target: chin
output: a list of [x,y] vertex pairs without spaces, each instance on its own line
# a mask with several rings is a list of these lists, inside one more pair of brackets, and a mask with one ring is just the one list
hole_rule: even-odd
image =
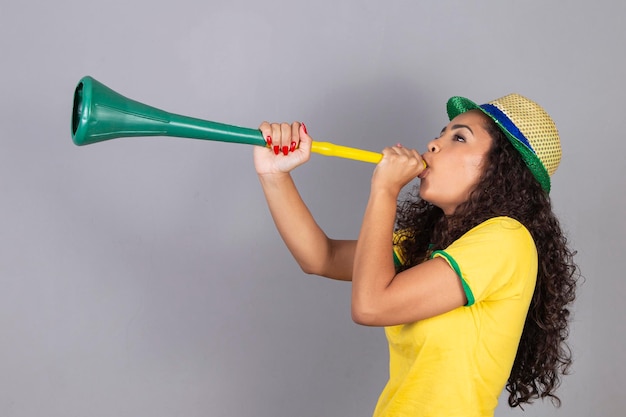
[[427,192],[425,193],[420,190],[418,194],[419,198],[431,204],[436,205],[437,205],[431,198],[430,199]]
[[444,204],[440,204],[443,203],[439,200],[438,202],[437,196],[432,194],[433,193],[429,193],[427,188],[422,188],[420,187],[418,195],[423,200],[445,211],[444,207],[441,207],[446,205]]
[[419,184],[421,185],[420,186],[418,192],[418,194],[421,199],[426,201],[432,204],[434,204],[429,198],[429,192],[428,187],[426,184],[425,186],[423,182]]

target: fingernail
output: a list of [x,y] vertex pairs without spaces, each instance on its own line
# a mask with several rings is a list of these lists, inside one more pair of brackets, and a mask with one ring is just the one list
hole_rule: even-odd
[[292,141],[291,144],[289,151],[292,152],[296,149],[296,145],[297,145],[295,141]]
[[284,155],[287,155],[289,151],[289,147],[285,145],[286,146],[283,146],[282,150]]
[[266,138],[266,142],[268,147],[271,147],[272,145],[272,140],[271,136],[268,135]]
[[304,122],[301,122],[302,126],[304,130],[305,134],[309,134],[308,133],[306,126]]
[[275,145],[274,148],[274,152],[277,156],[278,155],[280,151],[280,147],[277,145]]
[[397,145],[396,146],[400,148],[402,148],[402,144],[401,143],[397,143]]

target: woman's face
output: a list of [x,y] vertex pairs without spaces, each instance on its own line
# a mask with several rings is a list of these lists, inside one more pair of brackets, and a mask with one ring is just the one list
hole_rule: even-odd
[[465,202],[474,188],[483,172],[487,154],[492,146],[492,138],[484,127],[488,119],[480,110],[473,110],[457,116],[443,129],[439,137],[431,141],[428,145],[428,150],[423,156],[428,166],[420,175],[420,194],[421,198],[442,209],[446,215],[452,214],[459,205]]

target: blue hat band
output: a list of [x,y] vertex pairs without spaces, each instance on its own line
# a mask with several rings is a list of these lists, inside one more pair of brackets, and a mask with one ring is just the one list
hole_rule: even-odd
[[483,110],[488,113],[500,123],[507,131],[536,155],[535,151],[529,142],[523,134],[504,112],[494,105],[490,104],[485,104],[478,106]]

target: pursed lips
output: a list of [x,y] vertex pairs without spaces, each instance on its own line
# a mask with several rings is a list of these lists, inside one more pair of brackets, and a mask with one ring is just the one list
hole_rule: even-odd
[[418,178],[422,179],[426,176],[430,169],[430,165],[431,166],[430,162],[426,160],[426,159],[423,154],[422,158],[424,161],[426,165],[425,169],[418,175]]

